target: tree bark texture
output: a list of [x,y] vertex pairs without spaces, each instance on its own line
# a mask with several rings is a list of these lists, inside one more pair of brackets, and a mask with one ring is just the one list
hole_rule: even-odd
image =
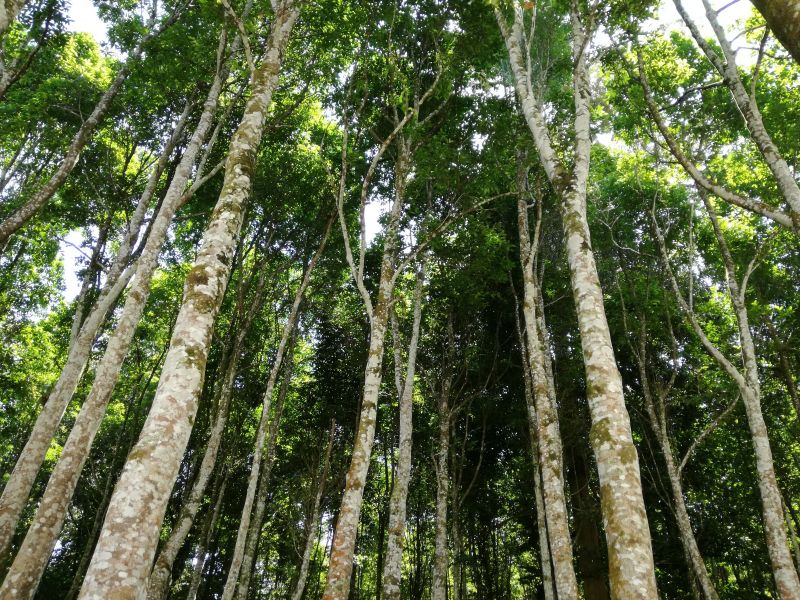
[[587,57],[588,35],[577,14],[572,13],[575,111],[574,134],[575,163],[568,175],[558,158],[527,74],[522,9],[515,5],[513,25],[509,27],[500,9],[496,10],[497,21],[505,40],[521,109],[531,131],[543,168],[560,199],[571,284],[578,319],[587,383],[587,396],[592,422],[590,438],[597,462],[601,493],[601,504],[609,558],[609,578],[612,598],[656,598],[655,570],[648,523],[643,499],[637,452],[633,442],[629,416],[625,405],[620,374],[616,364],[603,302],[603,296],[592,249],[586,213],[586,198],[590,148],[590,95]]
[[263,60],[255,72],[251,86],[252,92],[240,124],[232,138],[226,163],[223,187],[204,236],[194,265],[187,276],[183,300],[154,400],[139,441],[130,454],[111,501],[106,519],[81,592],[80,600],[94,600],[113,596],[142,598],[159,537],[159,532],[170,494],[193,424],[204,375],[214,321],[223,297],[252,182],[254,160],[262,137],[266,116],[278,78],[283,54],[300,8],[293,0],[278,3]]

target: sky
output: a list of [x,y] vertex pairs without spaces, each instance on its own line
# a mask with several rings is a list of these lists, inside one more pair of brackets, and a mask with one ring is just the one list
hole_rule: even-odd
[[[73,31],[90,33],[101,44],[107,41],[107,29],[105,23],[98,17],[96,9],[91,0],[71,0],[69,14],[71,22],[69,29]],[[69,243],[61,243],[61,255],[64,262],[65,287],[64,300],[69,301],[75,298],[80,288],[80,283],[77,277],[79,251],[73,246],[81,246],[82,234],[77,230],[70,233],[66,238]],[[686,31],[672,0],[662,0],[659,17],[653,27],[663,27],[668,30],[675,29]],[[738,20],[749,16],[752,6],[749,0],[739,0],[726,7],[718,17],[727,30]],[[389,207],[383,207],[378,202],[367,203],[365,215],[367,239],[369,243],[380,230],[379,217]],[[701,0],[684,0],[684,4],[696,23],[706,35],[711,37],[712,33],[705,16]],[[743,50],[738,56],[740,64],[746,65],[753,61],[752,53]],[[715,8],[724,6],[729,0],[710,0]]]

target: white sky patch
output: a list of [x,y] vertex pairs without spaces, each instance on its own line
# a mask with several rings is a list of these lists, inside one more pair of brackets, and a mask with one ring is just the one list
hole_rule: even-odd
[[100,45],[104,44],[108,42],[107,31],[107,25],[99,17],[96,8],[91,0],[71,0],[68,14],[71,21],[69,25],[69,30],[75,32],[90,33]]
[[64,301],[68,303],[74,300],[80,291],[81,283],[77,273],[81,266],[79,260],[83,254],[77,249],[81,247],[83,240],[83,236],[81,230],[74,230],[68,234],[60,244],[59,256],[63,262],[64,268],[64,278],[65,290],[63,295]]

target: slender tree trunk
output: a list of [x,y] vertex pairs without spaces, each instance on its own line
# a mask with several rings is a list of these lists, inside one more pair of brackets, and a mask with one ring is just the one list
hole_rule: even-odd
[[410,166],[403,161],[404,152],[399,152],[395,169],[395,194],[384,244],[377,299],[370,316],[370,340],[360,412],[352,457],[347,476],[332,544],[327,583],[322,600],[347,600],[350,590],[357,533],[364,491],[374,439],[378,397],[382,380],[382,366],[389,307],[393,293],[396,251],[400,215],[404,202],[405,188]]
[[234,379],[238,370],[242,344],[249,331],[254,318],[262,305],[268,270],[261,265],[259,277],[252,297],[246,299],[244,294],[240,294],[237,300],[237,310],[242,311],[244,302],[249,302],[249,307],[226,354],[224,373],[221,384],[218,389],[217,408],[207,443],[205,452],[190,492],[183,504],[169,537],[166,543],[159,553],[148,580],[148,600],[161,600],[167,596],[173,565],[190,532],[201,506],[210,477],[216,466],[232,397]]
[[655,224],[656,239],[676,297],[692,328],[708,352],[737,385],[745,408],[756,460],[757,479],[762,503],[762,513],[768,550],[777,590],[781,598],[786,600],[800,598],[800,580],[792,560],[784,522],[782,497],[778,486],[768,434],[761,407],[761,393],[755,348],[750,331],[745,297],[747,280],[756,262],[751,262],[741,285],[737,279],[735,263],[726,243],[715,212],[707,196],[701,192],[701,196],[708,212],[721,253],[726,272],[727,286],[737,323],[744,374],[734,366],[710,340],[697,319],[692,308],[682,296],[676,279],[669,264],[664,237],[659,227]]
[[423,275],[421,270],[417,275],[415,290],[412,333],[409,345],[406,374],[399,400],[400,421],[399,426],[399,451],[397,473],[393,484],[390,505],[387,550],[383,573],[383,595],[386,600],[400,600],[402,562],[404,542],[407,501],[411,470],[412,437],[413,425],[413,391],[417,350],[420,331],[423,284]]
[[[724,79],[752,137],[774,177],[779,190],[791,208],[795,222],[800,221],[800,187],[787,163],[774,143],[764,124],[763,119],[754,96],[749,94],[739,74],[735,53],[728,39],[725,31],[718,20],[717,13],[708,0],[702,0],[708,20],[720,44],[722,56],[710,45],[686,11],[681,0],[674,0],[675,6],[701,49],[714,67]],[[784,12],[786,25],[797,31],[800,17],[800,9],[795,1],[794,10]]]
[[254,454],[241,518],[231,563],[222,596],[222,600],[231,600],[235,591],[247,548],[246,544],[257,490],[261,476],[261,467],[272,398],[275,386],[290,336],[292,336],[298,319],[300,305],[310,281],[311,275],[325,247],[333,221],[332,217],[328,222],[321,244],[305,270],[302,280],[297,290],[290,313],[285,324],[274,362],[271,369],[262,403],[262,411],[256,436]]
[[[221,73],[218,73],[207,98],[201,118],[169,186],[138,262],[137,275],[129,292],[120,317],[103,356],[97,367],[92,388],[82,407],[49,482],[34,519],[35,526],[31,528],[1,589],[13,589],[19,597],[29,597],[34,593],[63,523],[67,508],[112,394],[149,295],[152,277],[158,265],[159,254],[173,217],[178,208],[188,180],[200,149],[211,127],[222,83]],[[222,39],[220,49],[225,47]]]
[[646,331],[642,323],[638,348],[635,354],[639,369],[639,373],[647,414],[666,464],[668,477],[673,497],[673,505],[685,558],[690,571],[688,575],[693,588],[698,586],[706,600],[718,600],[718,596],[702,557],[690,521],[684,498],[680,473],[677,467],[667,428],[664,399],[659,397],[658,401],[660,410],[656,410],[656,403],[650,384],[646,363]]
[[537,315],[538,285],[534,272],[534,261],[538,239],[534,239],[533,246],[529,232],[527,202],[523,192],[527,187],[525,172],[521,165],[521,173],[518,179],[518,224],[524,288],[523,312],[526,332],[528,365],[532,395],[535,406],[535,428],[542,482],[543,499],[550,550],[557,594],[564,598],[574,598],[578,596],[577,580],[574,573],[572,545],[567,511],[563,465],[563,453],[553,381],[547,374],[545,356],[548,351],[543,342],[538,321],[544,319],[544,315]]
[[[450,494],[450,485],[448,461],[450,450],[450,425],[451,419],[450,394],[452,381],[450,373],[445,373],[442,380],[438,403],[439,423],[438,448],[435,460],[435,468],[437,484],[435,523],[435,543],[431,595],[431,600],[447,600],[447,586],[449,567],[449,558],[447,532],[448,518],[447,512],[448,498]],[[448,320],[448,340],[447,359],[442,367],[448,370],[452,365],[452,354],[454,350],[454,344],[452,326],[452,316]],[[456,573],[454,587],[460,588],[460,573],[461,563],[455,569]]]
[[[138,62],[143,53],[146,43],[159,34],[163,27],[156,28],[156,15],[153,11],[147,25],[149,31],[142,38],[134,49],[128,54],[124,64],[108,87],[90,115],[83,123],[73,138],[58,168],[38,191],[19,208],[0,223],[0,256],[3,253],[10,236],[18,230],[44,206],[61,187],[76,165],[85,146],[90,140],[95,129],[103,119],[127,78],[133,65]],[[19,0],[3,0],[7,10],[10,4],[12,12],[10,19],[14,18],[13,10],[21,8],[22,4]],[[0,40],[8,25],[8,21],[0,11]]]
[[587,382],[587,398],[593,423],[590,437],[598,467],[604,524],[609,555],[609,578],[612,598],[656,598],[655,569],[639,470],[637,451],[633,443],[629,416],[624,401],[621,377],[616,363],[604,307],[603,296],[592,249],[586,213],[586,197],[591,145],[590,132],[590,86],[586,53],[590,35],[573,5],[572,13],[575,117],[575,161],[570,173],[566,172],[555,151],[527,74],[522,7],[515,5],[513,26],[509,27],[501,11],[496,9],[497,21],[505,40],[521,108],[532,134],[543,168],[561,200],[561,208],[571,283],[578,320]]
[[287,350],[289,359],[285,366],[283,378],[270,422],[265,454],[263,462],[263,469],[257,489],[255,505],[247,535],[244,554],[236,592],[236,599],[241,600],[247,599],[251,576],[256,558],[263,525],[271,474],[275,459],[275,454],[282,416],[291,381],[293,366],[293,355],[296,337],[296,328],[292,334]]
[[752,0],[753,4],[763,16],[773,33],[789,52],[796,61],[800,64],[800,5],[794,0]]
[[[28,440],[17,461],[0,498],[0,560],[8,553],[17,522],[24,509],[34,482],[66,409],[70,402],[89,360],[93,344],[107,315],[138,268],[139,263],[128,264],[133,242],[139,234],[145,214],[156,188],[157,182],[169,158],[183,131],[189,115],[189,104],[177,122],[173,133],[140,198],[124,236],[119,250],[111,266],[107,280],[97,299],[81,325],[77,335],[73,332],[66,362],[54,387],[36,420]],[[51,552],[47,550],[45,561]]]
[[279,75],[282,56],[300,9],[294,0],[278,2],[263,60],[254,73],[251,96],[248,100],[242,120],[230,143],[222,191],[211,218],[194,265],[187,276],[183,300],[153,403],[138,443],[131,453],[114,492],[102,532],[81,592],[81,600],[97,600],[115,595],[122,597],[142,594],[149,574],[165,510],[194,421],[216,314],[222,301],[250,190],[255,157],[262,135],[266,116]]
[[[526,408],[531,448],[534,484],[534,495],[536,507],[536,517],[543,586],[545,600],[552,600],[556,599],[553,574],[542,487],[539,447],[537,442],[538,434],[537,418],[527,349],[517,309],[515,308],[515,319],[522,360],[522,367],[525,390]],[[515,294],[515,307],[518,303]]]
[[200,540],[196,557],[196,561],[193,567],[191,580],[189,590],[187,594],[187,600],[194,600],[196,599],[204,568],[207,561],[210,544],[212,535],[217,525],[228,480],[227,474],[223,479],[221,487],[217,493],[217,497],[212,510],[207,517]]
[[331,454],[335,437],[335,422],[332,421],[328,437],[328,441],[317,485],[312,507],[306,522],[307,535],[297,581],[291,595],[291,600],[301,600],[306,585],[311,557],[320,534],[321,525],[320,520],[320,507],[329,471]]

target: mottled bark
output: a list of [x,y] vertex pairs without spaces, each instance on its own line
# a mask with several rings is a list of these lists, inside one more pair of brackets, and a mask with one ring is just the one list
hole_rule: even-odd
[[311,557],[320,532],[321,525],[320,520],[320,506],[328,476],[330,465],[330,459],[335,438],[335,422],[332,420],[320,474],[319,474],[313,503],[305,525],[307,535],[296,584],[291,594],[291,600],[301,600],[306,585]]
[[[447,371],[452,366],[454,346],[452,319],[448,319],[447,335],[448,334],[446,357],[443,366],[444,371],[439,392],[438,405],[439,424],[438,433],[438,446],[434,464],[437,486],[435,512],[435,536],[434,557],[431,588],[431,600],[446,600],[449,564],[448,538],[447,534],[448,518],[447,511],[450,492],[450,476],[448,460],[450,452],[450,431],[451,417],[450,396],[452,381],[451,375]],[[460,573],[456,574],[454,586],[460,590]],[[460,564],[456,570],[460,570]]]
[[568,174],[555,152],[528,74],[522,7],[515,5],[513,25],[509,27],[500,9],[496,10],[497,21],[505,40],[521,109],[531,132],[543,168],[560,199],[571,284],[578,319],[587,383],[587,398],[593,423],[590,438],[597,462],[601,493],[601,504],[609,558],[609,578],[612,597],[627,598],[653,598],[657,596],[653,555],[643,498],[637,451],[633,443],[629,416],[625,405],[620,374],[616,364],[604,307],[603,297],[593,253],[586,214],[586,199],[590,152],[590,85],[586,52],[590,35],[573,7],[572,13],[575,117],[574,122],[574,164]]
[[[634,350],[634,354],[639,370],[639,374],[645,405],[646,412],[666,465],[666,470],[672,493],[673,507],[678,527],[680,539],[689,571],[688,577],[693,588],[698,588],[706,600],[715,600],[719,598],[700,552],[691,524],[684,497],[680,472],[676,462],[668,431],[666,412],[666,396],[668,392],[657,385],[654,393],[647,368],[646,321],[640,315],[639,345]],[[671,388],[676,370],[666,386],[667,390]]]
[[218,522],[224,496],[228,481],[227,473],[223,480],[212,509],[209,513],[204,524],[195,558],[195,562],[193,566],[189,589],[187,595],[187,600],[194,600],[196,599],[203,572],[208,556],[208,552],[212,536]]
[[[395,166],[395,193],[383,249],[377,299],[373,306],[368,294],[362,296],[370,318],[370,339],[361,406],[350,466],[347,475],[331,549],[328,576],[322,600],[347,600],[350,589],[358,525],[374,439],[378,397],[382,380],[382,368],[385,336],[388,320],[389,306],[393,295],[396,253],[401,210],[404,204],[406,182],[410,165]],[[353,265],[352,254],[348,258],[359,287],[363,288],[363,258],[357,270]],[[346,234],[342,205],[343,199],[340,194],[339,203],[340,222]],[[405,154],[398,153],[398,161]]]
[[[573,565],[573,554],[566,501],[562,446],[555,392],[552,378],[547,375],[546,356],[548,350],[540,333],[539,319],[544,323],[544,315],[537,314],[538,280],[534,270],[534,260],[538,238],[532,245],[528,223],[527,200],[524,193],[527,185],[524,169],[518,177],[518,225],[524,294],[522,306],[525,326],[527,355],[532,395],[535,406],[535,430],[542,484],[543,501],[546,518],[548,537],[557,595],[561,597],[572,598],[578,595],[577,581]],[[532,412],[529,406],[529,417]]]
[[[262,411],[256,435],[252,466],[248,481],[248,485],[231,563],[222,596],[223,600],[230,600],[236,591],[241,569],[247,554],[247,541],[251,525],[251,518],[261,475],[261,468],[267,434],[272,398],[289,340],[296,326],[301,302],[309,285],[312,273],[325,248],[333,221],[332,217],[328,222],[320,245],[306,268],[301,282],[296,292],[292,306],[283,330],[274,361],[272,365],[262,403]],[[260,522],[253,521],[253,526],[260,528]],[[243,581],[245,591],[249,582]],[[255,552],[252,545],[250,551]],[[267,465],[271,468],[271,463]],[[249,579],[249,574],[245,579]]]
[[[173,565],[190,532],[202,504],[206,489],[212,474],[216,467],[233,392],[233,384],[238,368],[242,345],[256,315],[262,306],[268,270],[261,264],[257,263],[260,273],[253,293],[249,298],[243,293],[238,294],[236,314],[246,313],[237,325],[237,331],[225,354],[223,374],[215,399],[216,410],[204,454],[190,491],[182,506],[168,539],[160,551],[154,564],[148,582],[147,600],[160,600],[167,597]],[[249,302],[248,310],[244,311],[244,302]]]
[[22,10],[27,2],[27,0],[3,0],[0,3],[0,43],[13,22]]
[[[153,223],[137,265],[137,274],[105,352],[97,367],[91,391],[84,402],[40,503],[32,526],[1,589],[13,590],[17,597],[28,597],[34,593],[64,521],[66,511],[97,432],[100,426],[149,295],[152,278],[158,266],[158,257],[202,145],[211,127],[223,80],[218,72],[213,83],[198,124],[175,172]],[[222,39],[219,50],[225,47]]]
[[775,36],[789,52],[796,61],[800,64],[800,4],[795,0],[751,0],[753,4],[763,16]]
[[529,361],[525,338],[520,322],[517,306],[518,302],[515,294],[515,316],[516,326],[522,359],[522,366],[526,405],[526,410],[531,449],[534,484],[534,495],[536,510],[536,517],[540,559],[543,587],[545,600],[552,600],[556,599],[555,592],[552,564],[544,504],[539,451],[537,419]]
[[751,261],[742,277],[741,281],[737,278],[735,262],[728,248],[715,211],[706,195],[701,194],[714,231],[725,267],[727,288],[737,323],[742,364],[741,370],[732,363],[707,336],[692,308],[681,293],[676,279],[670,267],[664,237],[654,219],[654,227],[662,258],[667,268],[674,293],[689,323],[707,351],[734,381],[742,397],[755,454],[757,477],[762,506],[762,517],[773,574],[779,595],[785,600],[800,598],[800,579],[793,563],[784,522],[783,503],[777,481],[768,433],[761,406],[761,392],[755,347],[750,329],[746,303],[746,287],[750,275],[757,265],[755,258]]
[[193,426],[215,319],[222,301],[242,223],[246,202],[250,194],[255,158],[262,137],[266,116],[278,78],[283,53],[300,9],[293,0],[284,0],[279,5],[273,20],[263,59],[253,75],[250,97],[240,124],[232,138],[226,163],[223,187],[203,238],[196,260],[186,279],[183,300],[153,403],[138,443],[130,454],[114,493],[99,540],[81,592],[81,600],[117,597],[142,597],[158,541],[160,528],[175,478]]
[[407,501],[411,472],[413,417],[413,392],[418,344],[420,332],[423,284],[424,273],[420,270],[417,275],[414,298],[412,333],[409,345],[405,379],[399,392],[399,443],[397,469],[390,498],[387,548],[382,580],[383,596],[386,600],[399,600],[401,591],[401,573],[404,542]]
[[[736,56],[725,31],[719,21],[717,13],[708,0],[702,0],[706,15],[720,45],[722,56],[720,56],[704,37],[684,8],[681,0],[674,0],[675,6],[689,29],[693,37],[710,62],[723,78],[730,91],[734,101],[742,116],[753,140],[761,153],[781,193],[791,209],[796,226],[800,221],[800,188],[790,168],[774,143],[764,124],[762,116],[754,96],[749,93],[740,76],[736,61]],[[800,15],[800,7],[795,6],[793,16],[796,23]]]
[[[57,381],[35,423],[28,440],[17,461],[0,498],[0,560],[8,553],[15,527],[28,499],[32,487],[52,440],[56,434],[63,415],[72,398],[89,360],[93,344],[108,314],[139,267],[139,261],[130,263],[133,244],[140,234],[144,218],[160,177],[183,131],[189,116],[189,103],[180,117],[139,199],[110,268],[105,283],[98,296],[85,318],[80,318],[79,326],[73,326],[67,358]],[[79,318],[77,314],[74,325],[78,324]]]
[[[125,62],[90,114],[73,137],[59,166],[44,185],[20,207],[0,223],[0,254],[2,254],[11,235],[18,230],[44,206],[61,187],[76,165],[84,148],[91,138],[94,131],[107,114],[112,102],[120,91],[134,64],[138,62],[142,55],[146,44],[163,30],[164,25],[156,29],[156,15],[153,11],[147,24],[148,31],[128,55]],[[0,12],[0,38],[3,34],[3,16]],[[11,4],[21,6],[17,0],[10,0]],[[7,6],[9,0],[4,0]]]
[[[263,467],[257,489],[255,507],[253,508],[251,520],[247,535],[244,554],[238,582],[236,589],[236,599],[241,600],[246,600],[255,563],[263,525],[272,470],[275,459],[275,455],[282,416],[291,381],[293,368],[293,360],[289,360],[286,365],[278,395],[269,424],[268,438],[264,454]],[[289,357],[293,357],[296,335],[296,329],[288,346],[287,353]]]

